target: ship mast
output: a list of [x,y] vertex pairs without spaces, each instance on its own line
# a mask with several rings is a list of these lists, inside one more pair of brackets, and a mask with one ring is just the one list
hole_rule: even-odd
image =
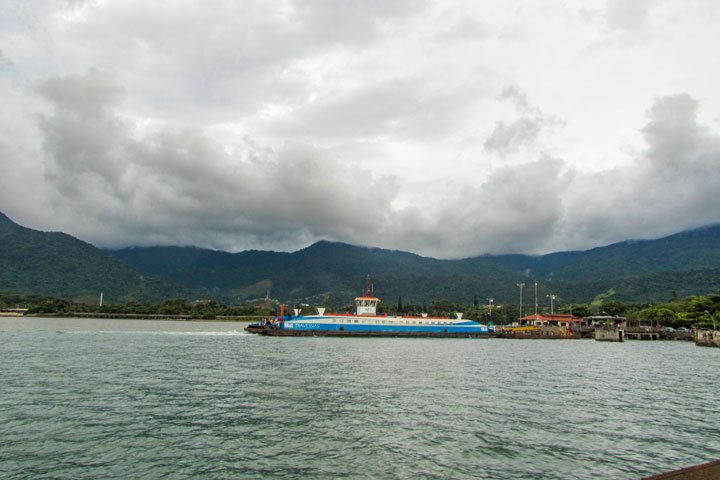
[[373,289],[374,291],[372,280],[370,275],[368,274],[366,277],[365,281],[365,285],[363,295],[366,297],[371,297],[373,293]]
[[356,312],[357,315],[376,315],[376,307],[380,300],[373,296],[373,284],[370,275],[367,275],[365,281],[365,286],[363,290],[363,296],[359,297],[356,297],[355,301],[357,309]]

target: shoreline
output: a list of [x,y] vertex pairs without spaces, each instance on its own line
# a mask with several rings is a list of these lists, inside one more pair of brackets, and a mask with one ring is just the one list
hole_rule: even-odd
[[[174,321],[211,322],[251,322],[259,320],[263,318],[262,316],[218,316],[215,318],[201,318],[188,315],[152,314],[130,314],[98,313],[72,312],[74,313],[36,313],[23,315],[22,317],[29,318],[50,318],[67,319],[76,318],[101,319],[132,320],[151,320]],[[8,317],[11,318],[19,318],[19,316]]]

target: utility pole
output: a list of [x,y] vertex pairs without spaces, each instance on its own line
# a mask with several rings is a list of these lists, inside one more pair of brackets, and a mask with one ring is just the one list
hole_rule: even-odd
[[551,308],[551,317],[554,317],[554,300],[556,299],[556,295],[552,294],[550,294],[546,296],[549,298],[550,298]]
[[517,283],[517,287],[518,286],[520,291],[519,312],[519,322],[520,324],[523,316],[522,314],[523,300],[522,294],[525,284],[521,282],[522,283]]
[[538,310],[538,284],[536,280],[535,280],[534,284],[535,290],[535,311],[534,313],[537,318]]

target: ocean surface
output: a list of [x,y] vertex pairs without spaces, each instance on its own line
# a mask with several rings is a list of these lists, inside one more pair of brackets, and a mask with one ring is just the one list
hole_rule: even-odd
[[720,458],[720,349],[700,348],[688,342],[648,342],[602,343],[589,340],[326,338],[269,338],[243,334],[243,323],[187,322],[123,320],[0,318],[0,479],[250,478],[567,479],[632,479]]

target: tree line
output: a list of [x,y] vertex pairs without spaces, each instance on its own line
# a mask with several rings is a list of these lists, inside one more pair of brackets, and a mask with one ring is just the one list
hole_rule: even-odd
[[271,315],[274,311],[274,306],[264,303],[248,303],[240,305],[227,305],[211,300],[189,301],[185,299],[170,299],[156,304],[130,302],[125,304],[97,305],[90,305],[57,298],[49,296],[27,295],[8,293],[0,293],[0,309],[13,308],[27,308],[27,315],[37,315],[48,314],[57,315],[77,313],[91,313],[133,315],[169,315],[186,316],[190,318],[211,320],[220,317],[259,317]]
[[[151,315],[175,315],[201,319],[213,319],[220,317],[270,316],[278,314],[280,306],[274,301],[249,302],[238,305],[227,305],[211,300],[189,301],[185,299],[171,299],[155,304],[134,302],[101,306],[75,302],[50,296],[28,295],[0,292],[0,309],[25,308],[28,314],[49,314],[58,315],[76,313],[128,314]],[[579,317],[598,315],[623,316],[632,321],[647,322],[662,326],[712,328],[714,323],[720,326],[720,290],[716,293],[675,298],[667,302],[655,304],[633,304],[612,300],[589,303],[559,305],[553,312],[559,314],[572,314]],[[520,304],[496,304],[489,302],[482,304],[476,299],[472,305],[462,305],[449,300],[439,299],[423,305],[403,303],[401,296],[397,302],[381,302],[378,306],[378,313],[392,315],[418,315],[426,313],[432,316],[452,316],[461,311],[466,318],[503,325],[517,321],[520,315]],[[290,305],[286,309],[286,313],[291,312],[293,307],[300,308],[303,314],[316,314],[316,308],[305,305]],[[522,315],[535,313],[535,305],[523,305]],[[538,314],[551,314],[549,305],[538,305]],[[355,304],[347,304],[336,312],[354,312]]]

